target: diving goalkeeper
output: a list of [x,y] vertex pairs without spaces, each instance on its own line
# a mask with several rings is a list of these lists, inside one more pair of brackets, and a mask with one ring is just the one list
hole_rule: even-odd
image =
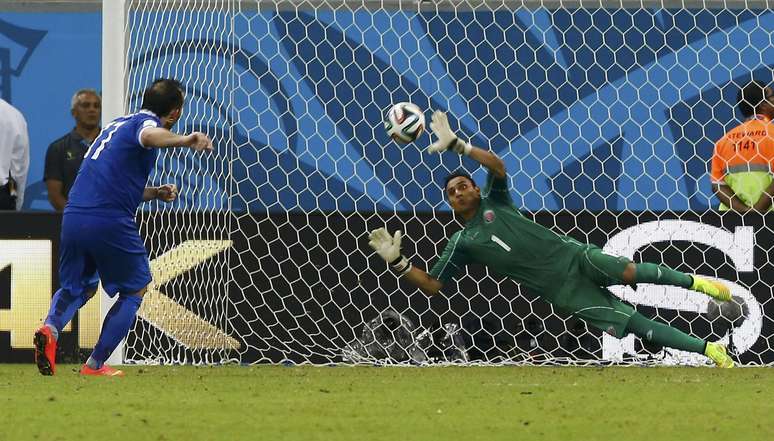
[[392,235],[383,227],[371,232],[369,244],[391,269],[429,296],[434,295],[468,263],[481,264],[516,281],[556,307],[559,311],[579,318],[614,337],[621,338],[631,333],[646,341],[667,347],[707,355],[718,367],[727,368],[735,367],[723,344],[704,341],[664,324],[647,318],[604,288],[611,285],[645,283],[677,286],[703,293],[724,302],[732,298],[729,289],[722,283],[683,273],[651,263],[634,263],[627,258],[608,255],[596,246],[579,242],[569,237],[559,235],[523,216],[515,206],[509,194],[504,163],[496,154],[473,146],[459,139],[451,129],[445,113],[437,111],[433,114],[430,127],[438,139],[427,149],[431,153],[451,151],[470,157],[488,169],[489,173],[483,192],[468,174],[456,171],[445,179],[445,194],[454,213],[465,221],[465,228],[452,236],[440,258],[428,273],[412,265],[400,252],[401,230]]

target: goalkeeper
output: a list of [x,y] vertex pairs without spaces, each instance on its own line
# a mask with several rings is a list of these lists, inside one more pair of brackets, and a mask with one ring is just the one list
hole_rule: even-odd
[[561,236],[523,216],[515,206],[509,194],[504,163],[496,154],[464,143],[451,130],[445,113],[437,111],[433,114],[430,126],[438,140],[429,147],[430,154],[449,150],[471,157],[490,171],[483,192],[467,173],[456,172],[446,178],[444,191],[455,214],[464,219],[465,227],[452,236],[440,258],[428,273],[412,265],[400,252],[401,232],[397,231],[392,236],[384,227],[370,232],[369,244],[389,265],[393,271],[430,296],[438,293],[442,286],[467,264],[474,263],[481,264],[520,283],[563,312],[582,319],[591,325],[620,339],[631,333],[646,341],[663,346],[706,355],[719,367],[730,368],[735,365],[723,345],[698,339],[662,323],[648,319],[620,300],[604,287],[620,284],[646,283],[677,286],[703,293],[724,302],[731,299],[730,290],[721,283],[686,274],[651,263],[633,263],[628,258],[608,255],[594,245],[584,244],[566,236]]

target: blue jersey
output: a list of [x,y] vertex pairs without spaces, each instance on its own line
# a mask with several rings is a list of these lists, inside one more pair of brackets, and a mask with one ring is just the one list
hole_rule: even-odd
[[155,148],[143,146],[140,141],[141,131],[146,128],[160,126],[159,118],[150,111],[143,110],[137,113],[118,118],[106,125],[87,151],[70,193],[65,212],[117,216],[129,216],[133,217],[139,205],[143,200],[143,194],[149,175],[155,164],[158,152]]

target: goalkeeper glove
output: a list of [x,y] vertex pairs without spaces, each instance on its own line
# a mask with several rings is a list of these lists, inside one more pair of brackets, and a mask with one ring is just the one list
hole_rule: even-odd
[[400,249],[402,233],[399,229],[392,237],[385,228],[379,228],[371,232],[369,236],[369,246],[384,260],[388,263],[393,271],[400,276],[404,275],[410,271],[411,265],[407,258],[401,254]]
[[459,139],[451,129],[446,114],[441,111],[435,111],[432,116],[430,127],[433,132],[438,139],[428,147],[428,153],[439,153],[448,150],[452,150],[457,153],[463,155],[469,155],[473,147],[469,144]]

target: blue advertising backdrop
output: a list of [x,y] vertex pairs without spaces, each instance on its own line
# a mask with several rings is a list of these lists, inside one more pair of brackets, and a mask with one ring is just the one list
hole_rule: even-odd
[[[538,10],[525,11],[412,13],[381,11],[259,12],[240,14],[234,22],[235,38],[177,30],[173,39],[198,40],[196,55],[210,60],[234,53],[233,101],[222,120],[235,121],[233,139],[239,150],[231,168],[242,197],[231,201],[236,210],[417,210],[446,209],[436,183],[448,169],[458,164],[456,157],[429,158],[420,151],[431,141],[425,136],[417,145],[400,148],[388,142],[381,128],[384,110],[394,101],[412,101],[427,109],[448,109],[474,144],[490,147],[506,158],[517,202],[529,210],[704,210],[717,204],[710,191],[707,171],[714,141],[740,120],[733,108],[738,86],[754,78],[772,82],[774,12],[716,10]],[[100,87],[100,16],[96,13],[0,13],[0,57],[3,94],[25,113],[30,126],[32,157],[26,207],[47,209],[41,178],[46,145],[70,129],[69,98],[78,87]],[[154,57],[137,56],[138,63],[164,61],[158,51]],[[195,201],[180,200],[180,207],[196,208]],[[207,89],[191,91],[207,101]],[[205,208],[221,208],[225,197]],[[192,72],[181,67],[178,76]]]
[[42,180],[46,148],[51,142],[72,130],[74,123],[70,114],[71,96],[77,89],[89,87],[99,90],[101,85],[101,13],[27,12],[2,12],[0,18],[0,92],[3,99],[10,102],[21,111],[27,120],[30,139],[30,165],[24,206],[28,209],[51,210]]

